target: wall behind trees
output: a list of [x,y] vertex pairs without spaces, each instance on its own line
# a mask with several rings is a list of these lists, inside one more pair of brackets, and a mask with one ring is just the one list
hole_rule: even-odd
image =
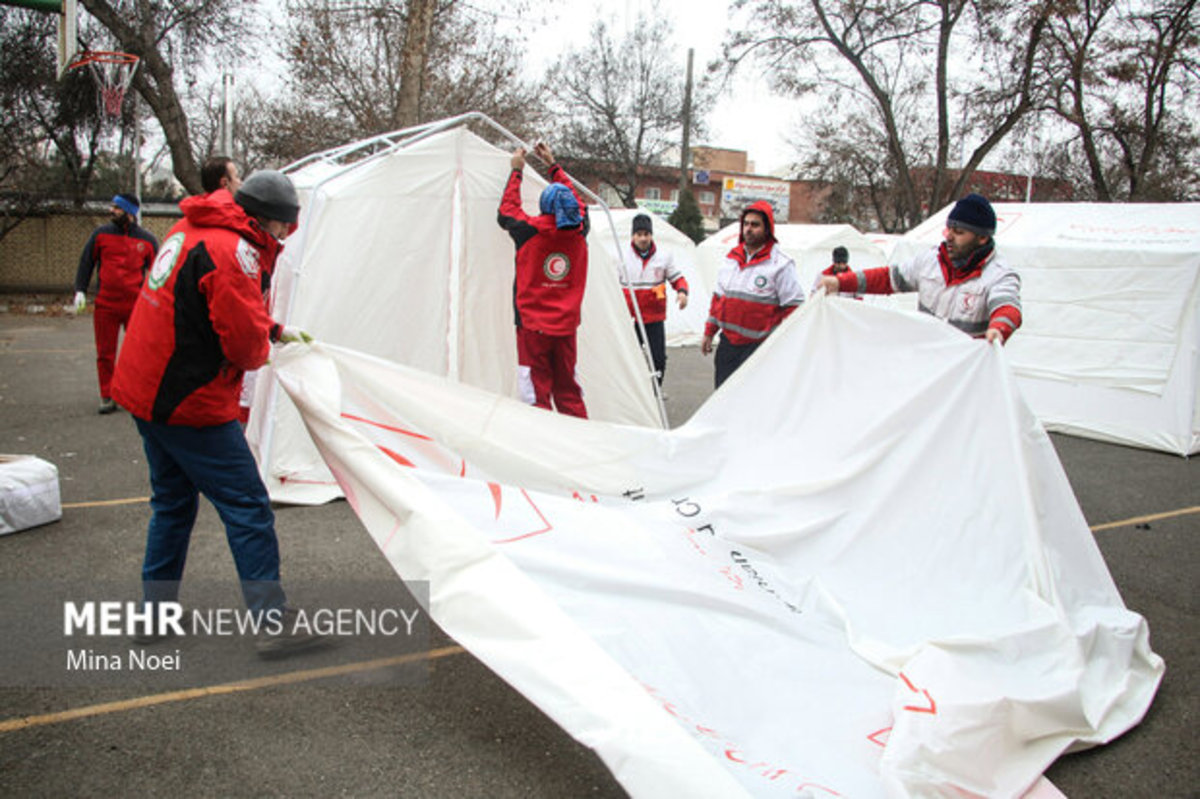
[[[109,214],[106,208],[93,210],[58,210],[25,219],[0,241],[0,293],[25,292],[68,292],[73,290],[73,284],[82,249],[95,228],[109,221]],[[181,217],[175,207],[167,206],[170,210],[143,210],[142,225],[161,241],[169,229]]]

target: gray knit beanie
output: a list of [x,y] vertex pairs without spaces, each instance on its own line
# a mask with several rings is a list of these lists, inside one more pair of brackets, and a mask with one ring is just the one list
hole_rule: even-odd
[[300,208],[298,196],[290,178],[277,170],[259,170],[250,175],[242,184],[235,196],[235,202],[252,216],[294,224],[297,220]]

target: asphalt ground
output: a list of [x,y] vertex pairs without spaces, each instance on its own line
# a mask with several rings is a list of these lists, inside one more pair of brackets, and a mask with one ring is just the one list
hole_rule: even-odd
[[[432,630],[427,646],[377,667],[351,663],[329,677],[320,653],[288,659],[254,683],[216,683],[188,691],[167,690],[150,675],[137,685],[66,687],[0,686],[0,796],[241,796],[596,797],[625,795],[601,762],[439,630]],[[1070,797],[1197,797],[1200,761],[1196,756],[1198,604],[1196,590],[1200,550],[1200,464],[1180,457],[1055,435],[1053,441],[1126,604],[1149,619],[1152,647],[1167,661],[1166,677],[1142,724],[1109,745],[1062,757],[1047,774]],[[62,521],[0,538],[0,583],[50,582],[137,587],[147,518],[148,480],[139,438],[127,413],[98,416],[90,317],[0,314],[0,453],[34,454],[58,466],[64,508]],[[286,579],[395,580],[393,573],[344,501],[320,507],[279,507],[276,516]],[[711,392],[711,361],[693,349],[670,349],[666,386],[671,421],[681,423]],[[222,527],[211,507],[203,502],[188,562],[188,581],[227,579],[235,572]]]

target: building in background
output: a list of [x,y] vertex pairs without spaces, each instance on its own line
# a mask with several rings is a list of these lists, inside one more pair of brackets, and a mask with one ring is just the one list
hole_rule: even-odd
[[[698,203],[706,231],[713,232],[738,219],[744,207],[763,199],[774,207],[777,223],[811,223],[852,222],[862,230],[883,229],[865,187],[837,187],[825,181],[780,178],[756,173],[747,151],[698,145],[691,150],[690,187]],[[1073,190],[1069,182],[1005,172],[975,170],[962,193],[979,192],[995,202],[1023,202],[1029,189],[1033,202],[1060,202],[1073,200]],[[638,169],[635,199],[637,206],[662,217],[668,217],[678,205],[679,169],[673,166],[646,166]],[[629,182],[614,164],[563,158],[563,165],[571,175],[594,191],[610,206],[622,207],[625,203],[610,184]],[[912,172],[918,196],[928,196],[935,171],[931,168],[915,168]],[[850,220],[830,206],[858,209]],[[952,186],[958,175],[952,170],[947,177]],[[840,203],[832,203],[835,191],[841,199]]]

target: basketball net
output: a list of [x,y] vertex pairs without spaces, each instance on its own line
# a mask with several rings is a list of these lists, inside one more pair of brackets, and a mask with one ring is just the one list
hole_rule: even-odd
[[116,119],[121,116],[124,98],[135,73],[140,60],[138,56],[122,52],[100,51],[82,51],[67,68],[72,69],[88,66],[97,84],[103,110],[108,117]]

